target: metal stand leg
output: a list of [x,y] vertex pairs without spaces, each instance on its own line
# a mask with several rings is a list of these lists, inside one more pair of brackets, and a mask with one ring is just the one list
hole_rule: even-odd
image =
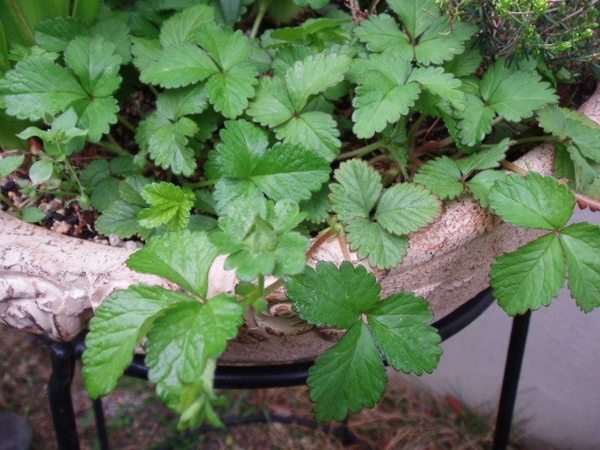
[[502,388],[496,421],[496,426],[492,450],[506,450],[508,446],[514,409],[517,393],[520,374],[526,343],[531,314],[530,310],[523,315],[516,316],[513,321],[505,368]]
[[48,395],[52,417],[59,450],[78,450],[80,449],[71,395],[71,384],[74,373],[76,356],[72,345],[68,343],[52,343],[50,347],[52,358],[52,373],[48,385]]
[[109,443],[108,436],[102,403],[100,398],[93,401],[93,408],[95,417],[97,433],[100,446],[101,450],[109,450]]

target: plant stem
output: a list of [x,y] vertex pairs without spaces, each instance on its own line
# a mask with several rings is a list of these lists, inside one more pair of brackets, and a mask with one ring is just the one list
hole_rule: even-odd
[[348,152],[342,153],[335,159],[339,161],[349,159],[355,157],[362,157],[367,154],[380,148],[386,146],[386,141],[382,140],[378,140],[378,141]]
[[545,142],[556,142],[557,138],[553,136],[531,136],[533,137],[528,137],[515,140],[514,143],[515,145],[532,143]]
[[186,184],[185,187],[192,189],[207,187],[215,185],[218,180],[204,180],[206,181],[202,181],[194,183]]
[[[128,154],[128,152],[126,151],[120,146],[115,142],[108,142],[100,141],[95,143],[93,143],[108,152],[118,156],[126,154]],[[110,137],[109,140],[115,140]]]
[[21,208],[16,205],[11,199],[4,195],[5,194],[0,193],[0,200],[9,206],[9,208],[15,211],[20,211]]
[[259,8],[253,24],[253,26],[250,35],[250,39],[254,39],[257,35],[261,25],[262,21],[268,10],[269,5],[271,0],[263,0],[259,2]]
[[136,133],[137,129],[136,128],[128,119],[121,115],[118,116],[118,121],[129,130],[134,133]]
[[504,168],[520,175],[525,176],[527,175],[528,171],[522,168],[507,160],[502,160],[500,163]]

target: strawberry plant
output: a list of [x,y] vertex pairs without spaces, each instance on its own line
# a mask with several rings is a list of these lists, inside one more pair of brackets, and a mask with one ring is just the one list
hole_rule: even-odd
[[[28,155],[31,194],[51,187],[70,200],[100,212],[95,225],[99,233],[143,240],[146,245],[127,260],[130,269],[163,277],[180,289],[135,284],[106,298],[89,324],[83,373],[90,395],[95,398],[111,391],[142,340],[150,378],[167,404],[181,414],[181,427],[194,427],[205,421],[221,424],[213,408],[220,400],[211,384],[217,360],[237,333],[248,307],[263,313],[267,297],[283,287],[299,316],[309,324],[345,330],[343,337],[317,360],[308,377],[318,420],[342,420],[347,414],[372,405],[380,399],[386,379],[383,359],[400,372],[433,372],[441,355],[439,335],[430,324],[433,317],[426,300],[404,291],[383,298],[376,278],[361,266],[321,262],[311,269],[307,259],[328,237],[337,236],[373,268],[388,269],[400,265],[409,247],[409,235],[435,222],[449,202],[471,195],[506,221],[520,227],[547,230],[547,234],[519,249],[501,256],[491,267],[491,282],[500,305],[512,316],[549,304],[567,280],[576,303],[586,312],[598,307],[600,228],[590,224],[567,225],[576,202],[598,209],[600,127],[582,115],[558,106],[558,95],[529,60],[484,59],[475,44],[478,28],[444,12],[435,0],[387,0],[361,10],[359,2],[238,0],[168,1],[145,0],[123,7],[107,0],[92,23],[65,16],[41,22],[34,32],[35,45],[15,53],[18,62],[0,80],[0,105],[8,115],[38,123],[20,132],[20,137],[41,139],[45,151]],[[556,178],[524,173],[511,163],[532,142],[554,142]],[[234,289],[214,292],[208,273],[217,260],[237,275]],[[14,154],[0,161],[0,175],[6,176],[24,164],[23,154]],[[82,168],[69,162],[86,151],[95,156]],[[135,92],[151,99],[145,108],[132,101]],[[116,131],[131,134],[134,146],[118,141]],[[135,121],[125,115],[126,109],[136,109]]]

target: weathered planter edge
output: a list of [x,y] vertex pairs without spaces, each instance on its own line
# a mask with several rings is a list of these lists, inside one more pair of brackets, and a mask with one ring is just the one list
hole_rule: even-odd
[[[175,289],[170,283],[155,276],[136,273],[127,268],[125,262],[132,251],[65,236],[23,222],[7,213],[0,212],[0,323],[34,334],[42,334],[55,341],[69,341],[84,330],[95,309],[113,292],[136,283],[143,283]],[[383,297],[401,290],[411,291],[428,299],[436,319],[442,318],[488,286],[489,264],[502,252],[511,251],[545,233],[539,230],[520,229],[503,222],[481,207],[475,200],[467,198],[447,205],[442,216],[432,226],[411,235],[409,251],[402,265],[390,270],[372,270],[381,284]],[[228,349],[221,359],[225,363],[269,363],[315,358],[331,345],[339,334],[327,329],[309,327],[293,314],[282,290],[270,298],[269,312],[259,317],[249,313],[238,338],[229,344]],[[543,145],[536,148],[515,163],[521,167],[544,174],[552,173],[553,149],[552,145]],[[335,239],[326,243],[311,257],[310,265],[324,259],[339,264],[348,253],[353,264],[369,265],[354,253],[342,250],[340,242]],[[222,270],[223,258],[218,258],[210,270],[210,293],[232,291],[235,280],[234,272]],[[581,108],[582,112],[600,124],[600,87]]]

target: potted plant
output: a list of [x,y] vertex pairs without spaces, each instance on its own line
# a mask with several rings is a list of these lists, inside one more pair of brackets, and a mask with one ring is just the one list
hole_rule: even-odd
[[[81,211],[91,208],[99,212],[94,228],[102,234],[141,239],[146,244],[122,263],[132,250],[113,249],[42,233],[38,252],[20,243],[34,240],[32,229],[2,213],[3,228],[15,227],[2,250],[4,298],[35,303],[36,312],[71,308],[64,323],[23,312],[23,303],[2,301],[4,323],[27,321],[30,330],[50,331],[63,340],[89,323],[83,373],[92,398],[111,391],[142,339],[151,380],[166,403],[181,414],[181,427],[196,426],[205,420],[218,424],[212,378],[217,362],[244,322],[251,338],[253,326],[277,334],[330,335],[308,377],[317,420],[342,420],[348,412],[371,406],[380,398],[386,379],[383,357],[397,370],[420,373],[433,371],[441,354],[429,300],[439,315],[449,311],[436,287],[450,279],[451,295],[465,300],[486,285],[490,259],[507,250],[491,266],[490,278],[500,305],[512,316],[550,303],[568,278],[572,294],[584,312],[598,306],[600,227],[589,224],[566,225],[576,203],[597,208],[600,127],[584,115],[559,106],[555,89],[536,70],[544,60],[527,58],[485,58],[477,44],[479,27],[463,19],[468,9],[441,8],[435,0],[390,0],[361,7],[357,2],[240,0],[161,2],[148,0],[120,5],[106,0],[92,26],[64,16],[38,24],[35,43],[0,80],[0,104],[8,115],[46,124],[25,128],[18,136],[44,144],[27,155],[28,183],[21,182],[20,191],[30,195],[23,205],[2,194],[24,220],[39,221],[47,215],[33,204],[49,192]],[[0,160],[0,175],[5,176],[25,164],[20,152]],[[425,272],[428,280],[417,286],[409,280],[439,253],[444,258]],[[91,246],[93,254],[80,262],[62,246]],[[477,256],[459,257],[453,250],[465,243]],[[522,158],[531,143],[554,143]],[[459,267],[459,279],[447,274],[452,264]]]

